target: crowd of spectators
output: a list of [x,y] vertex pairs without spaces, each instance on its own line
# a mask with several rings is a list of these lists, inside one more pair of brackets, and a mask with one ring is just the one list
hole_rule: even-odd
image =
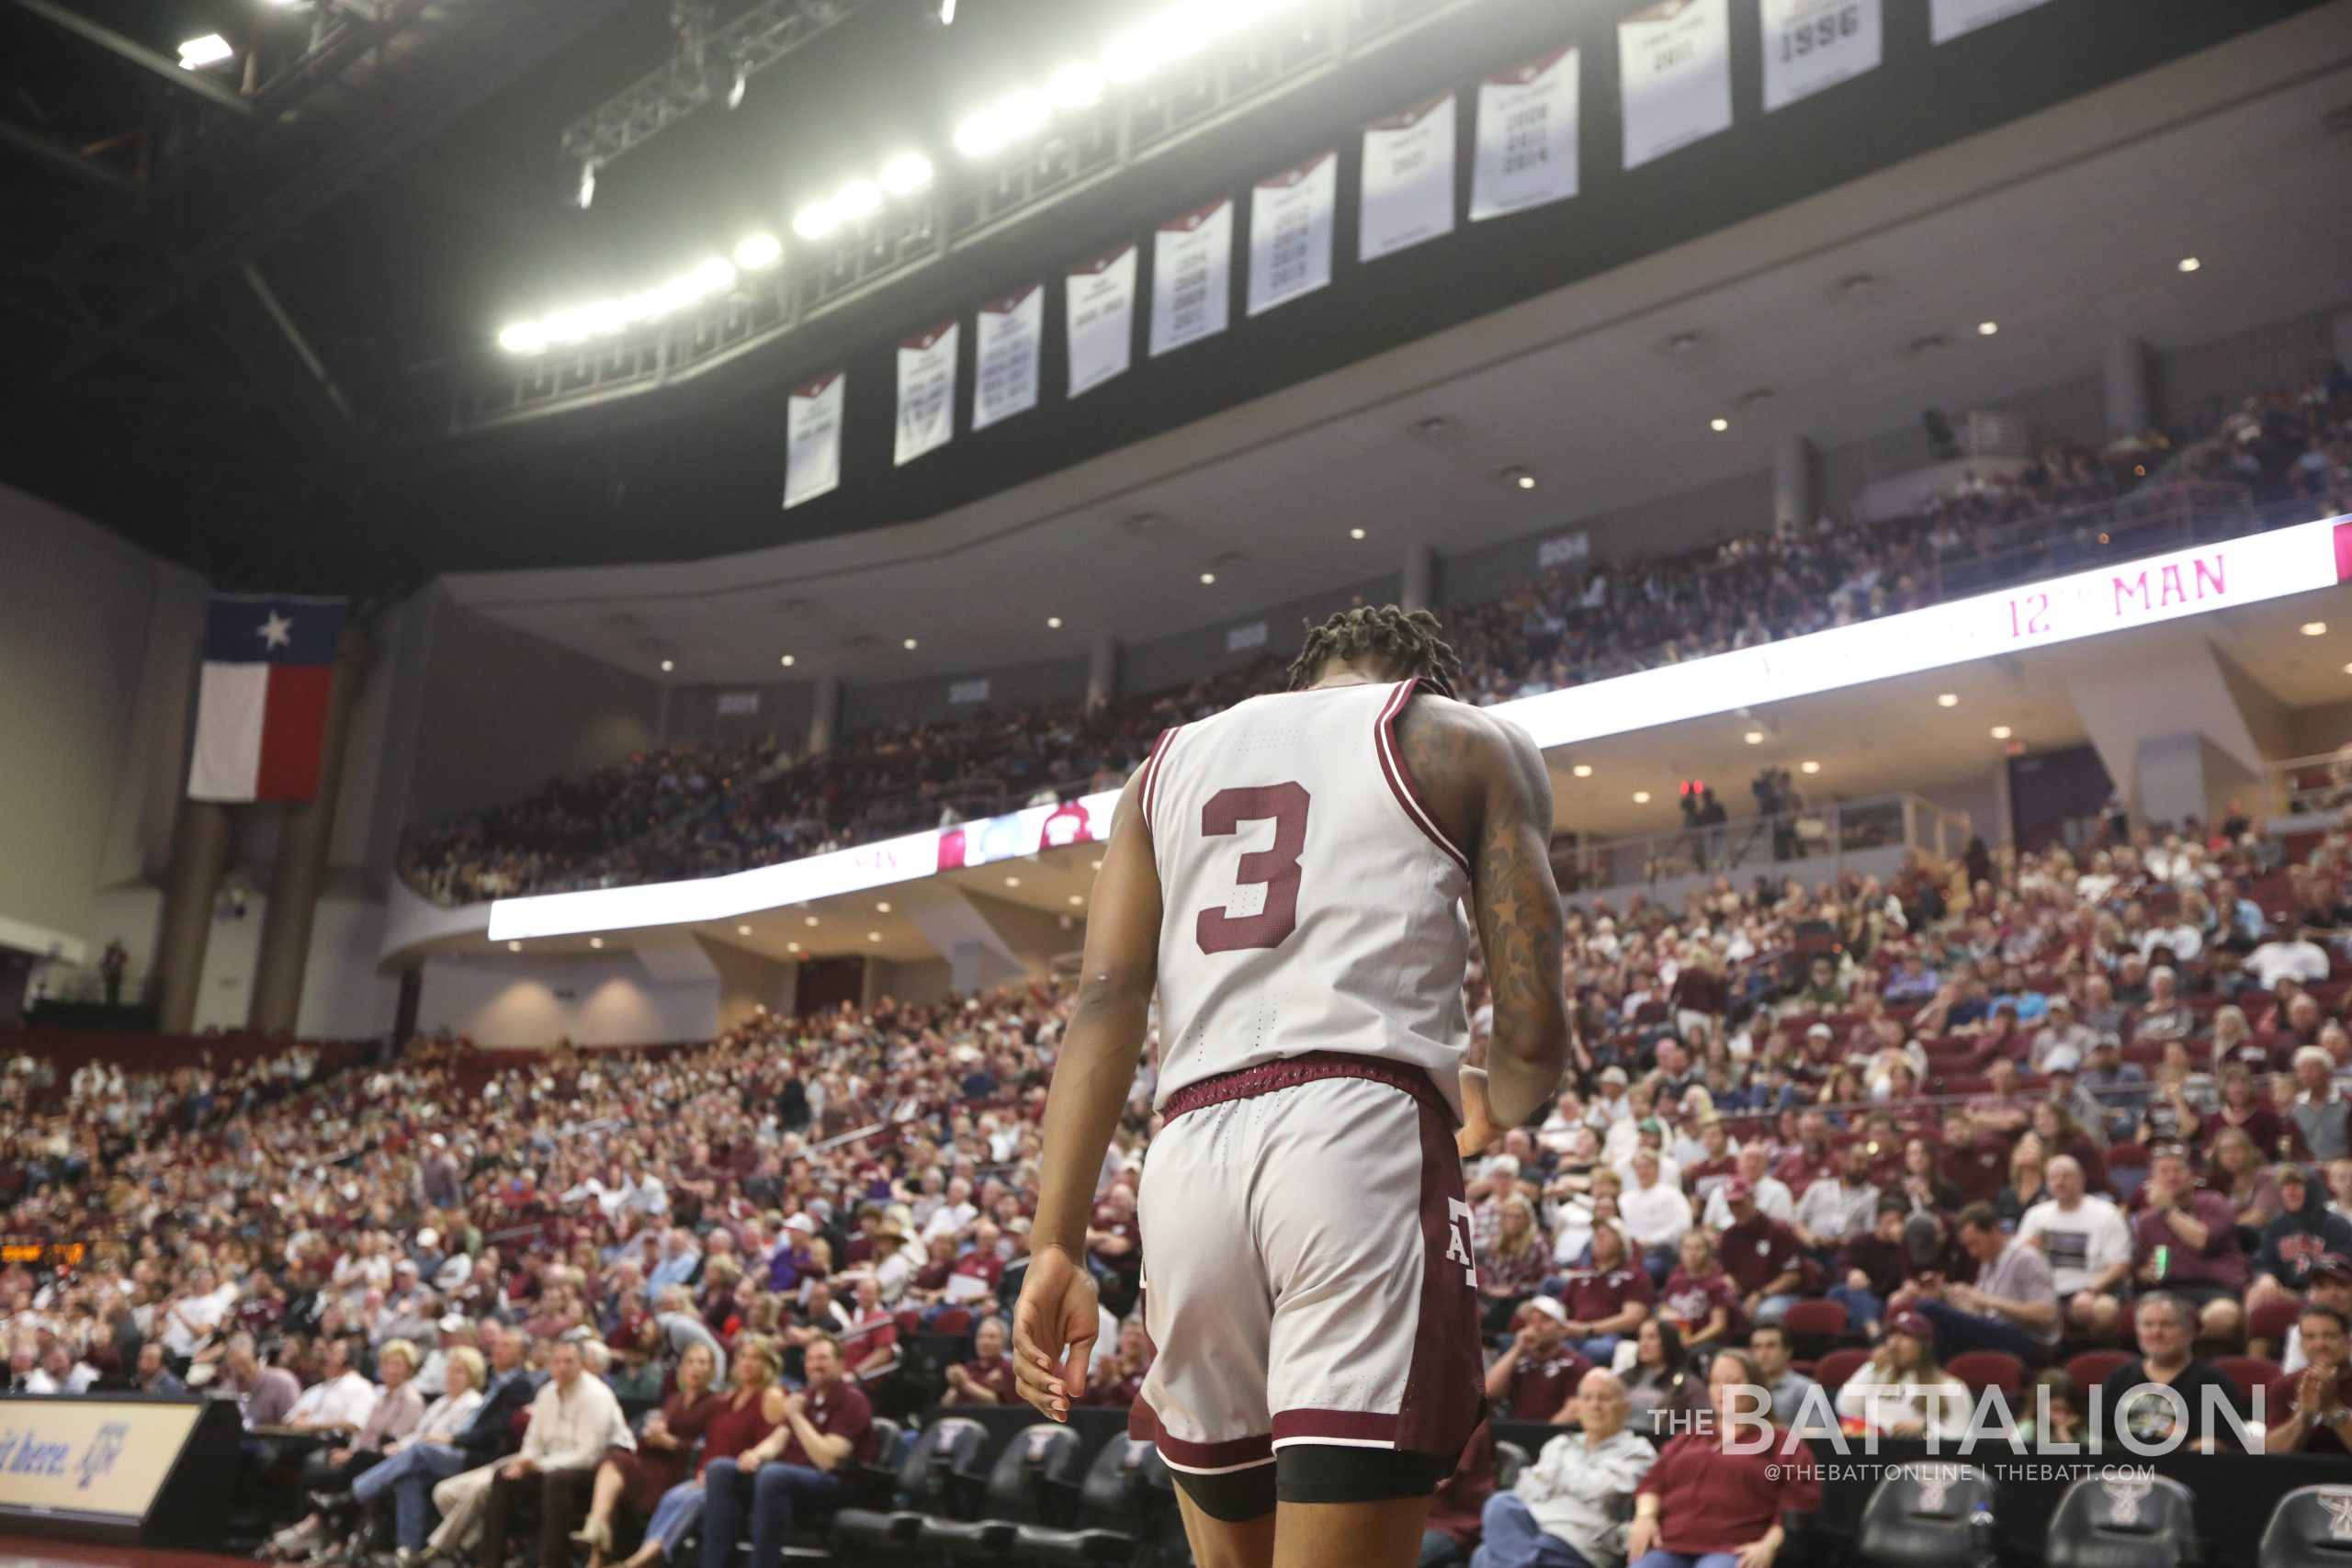
[[[1926,498],[1915,515],[1874,525],[1841,517],[1746,534],[1699,549],[1630,555],[1574,573],[1557,568],[1490,603],[1455,607],[1445,616],[1447,634],[1464,662],[1464,697],[1486,705],[1917,608],[1985,583],[1984,552],[2015,552],[2018,522],[2055,516],[2148,483],[2213,478],[2244,485],[2271,524],[2352,509],[2352,381],[2250,397],[2203,438],[2178,444],[2158,434],[2119,440],[2102,452],[2053,446],[2013,476],[1973,475],[1952,491]],[[434,829],[406,847],[401,867],[411,886],[444,902],[718,874],[1112,786],[1128,774],[1162,728],[1215,712],[1279,679],[1279,662],[1266,658],[1171,691],[1114,701],[1096,709],[1068,703],[980,712],[959,721],[860,730],[818,756],[795,756],[780,742],[650,749],[581,779],[554,781],[525,801]],[[2086,519],[2067,530],[2037,529],[2018,571],[2061,570],[2104,541]]]

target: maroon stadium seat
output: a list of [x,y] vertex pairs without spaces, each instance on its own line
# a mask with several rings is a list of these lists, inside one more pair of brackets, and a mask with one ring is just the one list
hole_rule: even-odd
[[1848,1348],[1832,1351],[1819,1360],[1815,1376],[1826,1391],[1834,1393],[1861,1367],[1869,1361],[1871,1353],[1865,1349]]
[[2302,1303],[2299,1299],[2280,1297],[2268,1300],[2250,1314],[2246,1334],[2250,1340],[2264,1340],[2281,1343],[2295,1323]]
[[2237,1391],[2242,1403],[2252,1401],[2256,1390],[2265,1388],[2283,1372],[2279,1363],[2267,1357],[2248,1355],[2232,1355],[2216,1358],[2213,1362],[2214,1369],[2229,1380]]
[[1978,1350],[1962,1353],[1947,1363],[1945,1370],[1964,1383],[1973,1394],[1980,1394],[1988,1387],[2000,1389],[2014,1407],[2017,1394],[2024,1381],[2025,1370],[2023,1362],[2012,1353],[1997,1350]]
[[1782,1326],[1792,1342],[1802,1339],[1837,1339],[1845,1337],[1848,1325],[1847,1311],[1841,1303],[1825,1300],[1803,1300],[1791,1304],[1782,1321]]
[[2112,1349],[2093,1349],[2078,1353],[2065,1363],[2065,1373],[2082,1389],[2086,1391],[2101,1384],[2109,1375],[2133,1359],[2128,1352]]

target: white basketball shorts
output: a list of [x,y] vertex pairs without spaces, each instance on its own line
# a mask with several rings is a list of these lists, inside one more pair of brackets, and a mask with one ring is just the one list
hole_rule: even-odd
[[1478,1310],[1468,1223],[1450,1111],[1419,1067],[1327,1051],[1227,1073],[1173,1091],[1163,1131],[1150,1145],[1139,1195],[1145,1325],[1157,1353],[1130,1416],[1131,1434],[1154,1440],[1171,1469],[1211,1475],[1272,1462],[1276,1448],[1301,1442],[1458,1455],[1478,1422],[1483,1392]]

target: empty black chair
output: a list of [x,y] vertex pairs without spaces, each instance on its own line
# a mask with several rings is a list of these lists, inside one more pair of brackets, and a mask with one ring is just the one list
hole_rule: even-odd
[[1496,1471],[1493,1488],[1498,1492],[1511,1491],[1519,1475],[1532,1461],[1526,1450],[1513,1442],[1498,1440],[1495,1445]]
[[2263,1535],[2257,1559],[2258,1568],[2352,1568],[2352,1485],[2311,1485],[2292,1491],[2279,1501]]
[[2052,1517],[2044,1550],[2045,1568],[2177,1568],[2203,1562],[2203,1553],[2196,1533],[2192,1494],[2180,1483],[2165,1477],[2089,1475],[2071,1484]]
[[976,1421],[949,1416],[922,1430],[898,1472],[895,1488],[907,1506],[888,1511],[862,1507],[842,1509],[833,1517],[832,1540],[840,1546],[855,1549],[861,1560],[869,1554],[902,1551],[913,1543],[925,1518],[967,1517],[978,1500],[980,1483],[980,1455],[986,1442],[986,1429]]
[[1991,1505],[1995,1494],[1990,1476],[1978,1467],[1932,1461],[1905,1465],[1888,1474],[1877,1486],[1865,1507],[1858,1535],[1857,1551],[1862,1562],[1889,1568],[1989,1568],[1993,1543],[1973,1523],[1978,1505]]
[[1137,1558],[1160,1512],[1173,1507],[1173,1483],[1153,1444],[1145,1440],[1114,1436],[1090,1464],[1080,1483],[1076,1528],[1068,1529],[1024,1524],[1015,1530],[1012,1553],[1019,1562],[1086,1567],[1130,1562]]
[[1068,1517],[1067,1498],[1077,1479],[1081,1448],[1080,1434],[1070,1427],[1041,1421],[1014,1435],[989,1471],[978,1520],[928,1518],[918,1528],[918,1544],[955,1559],[1001,1558],[1012,1545],[1019,1526],[1054,1524]]

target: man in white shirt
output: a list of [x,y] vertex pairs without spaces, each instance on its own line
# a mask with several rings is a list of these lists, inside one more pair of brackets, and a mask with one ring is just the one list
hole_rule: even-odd
[[233,1282],[221,1285],[209,1269],[198,1269],[191,1275],[189,1293],[171,1302],[163,1311],[159,1336],[175,1360],[187,1360],[205,1344],[232,1308],[237,1295]]
[[504,1558],[514,1502],[528,1485],[539,1494],[539,1568],[562,1568],[570,1560],[570,1533],[582,1513],[595,1470],[609,1447],[635,1450],[636,1441],[614,1393],[603,1381],[585,1374],[580,1343],[560,1339],[548,1352],[548,1381],[535,1396],[521,1450],[511,1459],[462,1472],[435,1484],[432,1497],[444,1517],[428,1542],[433,1553],[450,1557],[478,1540],[481,1568],[499,1568]]
[[2290,940],[2275,939],[2256,946],[2245,961],[2245,969],[2254,975],[2265,989],[2276,991],[2281,980],[2291,979],[2307,986],[2325,980],[2331,969],[2326,950],[2300,931]]
[[1808,1250],[1833,1251],[1849,1238],[1871,1227],[1880,1190],[1869,1180],[1871,1155],[1869,1145],[1859,1140],[1844,1145],[1839,1175],[1815,1179],[1798,1201],[1792,1225]]
[[1626,1184],[1620,1200],[1620,1212],[1634,1250],[1656,1280],[1674,1267],[1676,1251],[1692,1219],[1690,1204],[1678,1186],[1670,1186],[1659,1179],[1659,1158],[1653,1149],[1638,1149],[1632,1158],[1632,1180]]
[[961,1177],[955,1177],[947,1182],[944,1200],[936,1206],[923,1225],[920,1239],[927,1245],[936,1235],[957,1237],[977,1219],[978,1210],[971,1201],[971,1182]]
[[320,1382],[303,1392],[286,1418],[285,1426],[297,1428],[357,1434],[372,1416],[377,1396],[374,1387],[350,1365],[349,1342],[336,1337],[326,1341]]
[[1512,1490],[1490,1496],[1482,1516],[1483,1543],[1473,1560],[1474,1568],[1526,1568],[1560,1562],[1563,1555],[1584,1568],[1623,1568],[1627,1518],[1634,1492],[1657,1456],[1650,1444],[1625,1428],[1629,1405],[1622,1381],[1611,1371],[1597,1368],[1584,1375],[1573,1402],[1581,1430],[1551,1438],[1535,1461],[1522,1471]]
[[2062,1155],[2050,1159],[2044,1177],[2052,1196],[2024,1212],[2017,1229],[2018,1241],[2040,1248],[2050,1266],[2063,1314],[2083,1338],[2109,1338],[2120,1312],[2117,1292],[2129,1276],[2132,1249],[2130,1225],[2116,1204],[2107,1199],[2087,1194],[2086,1177],[2076,1159]]
[[[1742,1147],[1736,1158],[1737,1175],[1750,1185],[1758,1209],[1770,1218],[1792,1224],[1796,1200],[1788,1184],[1770,1175],[1770,1153],[1764,1141],[1758,1137]],[[1717,1185],[1707,1200],[1703,1222],[1709,1232],[1720,1234],[1735,1221],[1722,1185]]]
[[87,1392],[99,1377],[98,1371],[85,1363],[75,1361],[71,1351],[62,1341],[52,1341],[40,1365],[32,1370],[24,1380],[24,1392],[38,1394],[80,1394]]

